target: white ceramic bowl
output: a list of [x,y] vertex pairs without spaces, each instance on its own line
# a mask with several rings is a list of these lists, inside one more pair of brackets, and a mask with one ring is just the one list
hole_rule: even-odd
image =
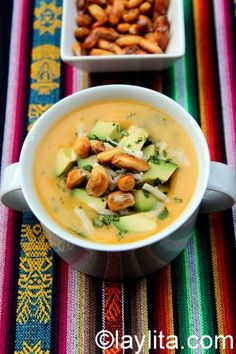
[[179,59],[185,54],[185,40],[184,25],[183,4],[182,0],[171,0],[168,12],[168,16],[170,23],[170,41],[165,53],[161,54],[133,55],[101,56],[74,56],[72,52],[72,45],[75,40],[73,33],[76,27],[75,19],[77,14],[77,12],[74,0],[64,0],[63,3],[62,28],[61,45],[61,57],[64,62],[71,64],[81,69],[91,72],[133,71],[160,70],[168,68],[172,64]]

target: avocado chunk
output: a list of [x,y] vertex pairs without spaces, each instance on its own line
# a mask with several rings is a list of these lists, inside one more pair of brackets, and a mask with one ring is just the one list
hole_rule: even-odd
[[154,231],[156,228],[156,223],[154,219],[151,219],[147,217],[142,213],[138,213],[136,214],[119,217],[119,221],[112,221],[115,227],[124,232],[137,232]]
[[135,203],[133,207],[136,210],[142,212],[144,212],[156,209],[158,201],[157,198],[153,196],[153,195],[146,191],[140,190],[136,190],[133,192],[135,199]]
[[56,176],[59,177],[65,174],[72,168],[76,161],[76,155],[73,149],[74,148],[61,148],[58,152],[56,157],[55,172]]
[[81,202],[88,205],[88,207],[90,203],[92,204],[99,209],[105,209],[106,205],[106,202],[104,198],[101,198],[95,197],[88,195],[88,194],[85,189],[81,188],[76,188],[72,190],[72,195],[73,197],[78,199]]
[[126,137],[125,135],[120,141],[120,145],[128,148],[135,151],[137,150],[141,150],[145,142],[148,137],[148,133],[145,129],[134,126],[130,126],[127,133],[128,133]]
[[77,160],[77,163],[79,167],[83,169],[83,168],[88,171],[91,172],[91,171],[95,164],[96,163],[98,162],[96,156],[97,155],[92,155],[86,158]]
[[155,155],[156,153],[156,146],[153,144],[151,144],[147,146],[142,150],[143,152],[143,156],[145,160],[148,160],[150,157]]
[[144,173],[142,177],[139,182],[144,183],[149,183],[153,182],[158,179],[162,183],[166,182],[168,180],[178,167],[176,164],[168,161],[162,160],[158,160],[157,163],[152,162],[150,161],[148,162],[150,167],[148,171]]
[[114,140],[115,140],[119,141],[121,138],[122,137],[121,132],[122,128],[121,127],[118,123],[105,121],[97,121],[94,125],[93,127],[88,134],[89,139],[97,139],[103,141],[105,141],[108,137]]

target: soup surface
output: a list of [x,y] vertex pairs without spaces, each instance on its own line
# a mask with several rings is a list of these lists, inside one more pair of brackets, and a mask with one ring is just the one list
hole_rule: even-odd
[[[95,242],[108,243],[123,243],[136,241],[145,238],[162,230],[172,223],[183,211],[189,203],[197,181],[197,157],[191,140],[182,128],[171,118],[158,111],[153,107],[133,101],[116,100],[118,101],[99,101],[72,112],[64,117],[47,132],[37,149],[34,166],[34,176],[37,192],[42,205],[47,212],[60,226],[74,234]],[[88,135],[92,141],[98,137],[94,134],[91,139],[91,129],[95,127],[98,122],[110,122],[114,125],[119,125],[123,141],[127,142],[132,127],[144,129],[148,134],[144,139],[142,148],[137,152],[129,139],[125,149],[124,153],[146,161],[149,166],[147,171],[128,170],[118,166],[111,166],[110,162],[103,166],[111,183],[105,193],[98,197],[100,205],[95,205],[83,197],[93,168],[99,166],[98,161],[92,167],[89,162],[84,167],[87,175],[79,188],[67,188],[66,180],[68,171],[61,173],[56,172],[56,163],[59,151],[75,146],[75,140],[84,135]],[[117,181],[119,177],[119,173],[131,176],[135,181],[135,185],[131,191],[122,193],[131,193],[136,198],[131,206],[121,210],[110,210],[107,206],[107,199],[110,192],[117,191]],[[171,176],[166,181],[155,175],[150,177],[151,164],[153,169],[162,165],[172,168]],[[119,139],[114,139],[107,137],[105,144],[106,150],[119,146]],[[73,172],[83,160],[77,156],[72,163]],[[138,138],[133,144],[140,144],[141,139]],[[82,198],[80,193],[82,189]]]

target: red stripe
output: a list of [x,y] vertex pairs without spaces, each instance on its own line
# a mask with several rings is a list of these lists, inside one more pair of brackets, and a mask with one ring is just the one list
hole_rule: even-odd
[[[10,318],[11,320],[11,312],[9,309],[9,300],[12,296],[14,284],[13,283],[13,277],[15,270],[15,263],[14,261],[15,257],[18,232],[16,232],[17,220],[19,214],[9,209],[6,213],[7,220],[6,225],[7,230],[6,235],[7,242],[5,254],[4,275],[4,290],[3,297],[2,316],[0,326],[0,331],[1,335],[0,342],[0,353],[6,353],[10,352],[12,344],[12,334],[10,333],[11,327]],[[14,138],[12,143],[13,143],[12,155],[9,160],[13,162],[18,161],[20,150],[20,142],[22,138],[23,124],[25,116],[25,110],[27,101],[26,96],[27,91],[26,88],[28,82],[26,73],[28,64],[27,55],[28,39],[29,35],[28,26],[28,20],[31,14],[30,12],[31,8],[29,0],[25,0],[23,7],[23,10],[21,24],[21,36],[19,39],[20,47],[18,65],[19,79],[17,83],[17,88],[16,116],[11,117],[15,124]],[[12,311],[16,311],[14,307],[12,307]],[[12,36],[16,36],[15,32]],[[11,36],[11,42],[13,39]]]

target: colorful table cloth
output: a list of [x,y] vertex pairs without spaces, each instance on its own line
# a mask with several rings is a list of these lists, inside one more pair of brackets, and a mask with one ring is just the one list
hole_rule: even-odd
[[[235,286],[235,225],[236,209],[209,215],[200,215],[197,226],[185,251],[170,265],[142,279],[122,283],[98,280],[77,272],[60,260],[50,247],[36,218],[30,213],[22,214],[0,206],[0,354],[40,354],[153,353],[177,354],[182,353],[236,353]],[[235,140],[236,110],[236,31],[235,2],[231,0],[184,0],[186,39],[186,56],[169,69],[162,72],[144,72],[109,74],[88,74],[61,63],[59,54],[62,6],[62,0],[9,0],[0,4],[0,82],[1,156],[1,171],[7,164],[17,161],[24,136],[41,114],[61,98],[73,92],[95,85],[117,83],[141,85],[165,93],[183,105],[201,125],[208,142],[212,160],[227,162],[236,170]],[[96,344],[95,337],[102,330],[110,331],[112,335],[118,333],[116,340],[110,348],[102,349]],[[151,341],[145,340],[139,348],[134,337],[140,340],[151,335]],[[127,338],[126,346],[120,342],[123,335],[131,335],[133,343]],[[187,345],[190,336],[198,336],[191,338],[191,348]],[[219,335],[226,337],[217,340]]]

